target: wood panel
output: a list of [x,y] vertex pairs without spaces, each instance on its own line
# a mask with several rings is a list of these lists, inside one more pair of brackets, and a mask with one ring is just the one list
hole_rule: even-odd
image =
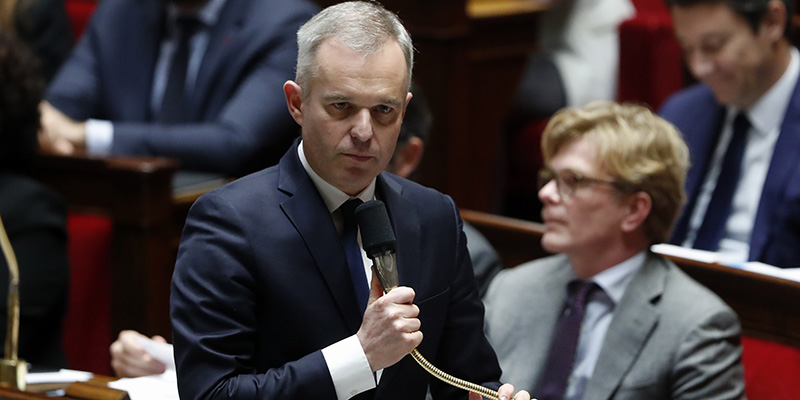
[[148,334],[170,335],[171,329],[169,314],[169,288],[176,255],[175,237],[179,235],[181,225],[175,223],[172,180],[177,170],[177,163],[170,159],[138,157],[94,157],[42,155],[35,166],[34,178],[60,193],[66,201],[69,211],[104,215],[111,218],[113,226],[112,249],[112,298],[111,333],[113,338],[121,329],[135,329]]

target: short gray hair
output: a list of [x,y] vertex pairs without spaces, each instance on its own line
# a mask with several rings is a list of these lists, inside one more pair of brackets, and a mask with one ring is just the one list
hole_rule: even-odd
[[407,82],[410,88],[413,63],[413,44],[409,34],[398,17],[375,1],[350,1],[328,7],[317,14],[302,26],[297,33],[298,53],[296,72],[296,81],[304,90],[304,97],[310,92],[310,78],[314,76],[317,65],[315,65],[316,53],[323,42],[329,39],[334,39],[340,44],[364,54],[370,54],[380,51],[388,40],[396,40],[404,53],[407,70]]

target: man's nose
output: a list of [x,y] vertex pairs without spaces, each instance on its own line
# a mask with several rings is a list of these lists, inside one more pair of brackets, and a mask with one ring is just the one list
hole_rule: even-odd
[[361,109],[354,117],[354,122],[352,130],[351,135],[355,137],[361,141],[367,141],[372,137],[373,133],[372,124],[372,120],[370,110],[366,109]]
[[699,54],[695,54],[690,57],[689,68],[696,79],[703,81],[708,78],[710,74],[714,71],[714,65],[713,60],[709,57],[705,55]]
[[557,187],[556,179],[552,179],[542,186],[538,193],[539,198],[543,204],[549,203],[553,203],[557,202],[561,200]]

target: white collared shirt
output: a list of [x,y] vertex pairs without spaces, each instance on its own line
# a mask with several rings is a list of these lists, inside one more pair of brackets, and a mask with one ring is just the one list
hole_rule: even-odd
[[581,328],[574,365],[564,400],[581,399],[590,380],[601,351],[603,342],[614,315],[615,306],[619,303],[632,279],[645,262],[647,251],[643,250],[625,261],[601,272],[591,278],[602,290],[594,290],[589,297]]
[[[719,245],[719,252],[725,254],[725,262],[743,262],[748,260],[752,232],[766,177],[785,114],[800,73],[800,54],[794,46],[791,50],[791,61],[785,72],[772,88],[748,110],[744,110],[751,125],[747,135],[747,142],[740,170],[741,176],[733,199],[731,211],[727,221],[725,231]],[[698,194],[697,203],[692,213],[686,239],[682,245],[686,247],[692,247],[705,215],[720,173],[722,161],[732,136],[733,121],[741,109],[731,106],[727,110],[721,134],[707,173]]]
[[[383,370],[377,371],[374,376],[363,349],[357,337],[353,335],[321,350],[327,364],[337,395],[338,400],[346,400],[358,394],[376,387]],[[298,155],[302,164],[324,201],[339,232],[341,232],[343,224],[341,213],[336,210],[351,197],[339,189],[327,182],[315,172],[306,159],[302,140],[298,146]],[[357,238],[362,254],[368,286],[370,287],[372,275],[370,267],[371,262],[362,247],[360,229]],[[371,182],[356,198],[366,201],[374,199],[376,179]]]

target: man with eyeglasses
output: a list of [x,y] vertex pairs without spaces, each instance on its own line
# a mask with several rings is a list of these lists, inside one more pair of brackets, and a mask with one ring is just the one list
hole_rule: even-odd
[[544,206],[542,214],[546,229],[541,241],[544,248],[556,255],[499,272],[485,295],[487,334],[499,357],[504,381],[511,381],[540,400],[615,399],[739,399],[744,397],[743,370],[741,365],[740,328],[736,314],[715,295],[683,273],[673,263],[649,251],[650,245],[666,241],[684,199],[683,185],[689,161],[687,147],[673,126],[641,106],[593,103],[581,109],[564,109],[554,116],[543,134],[542,147],[546,167],[541,174],[539,196]]
[[757,261],[781,267],[796,267],[800,264],[800,162],[800,86],[800,53],[790,42],[793,0],[667,0],[688,70],[701,82],[678,93],[666,102],[659,113],[683,133],[691,152],[692,166],[687,176],[686,187],[688,202],[675,227],[671,242],[678,245],[722,253],[725,263]]

